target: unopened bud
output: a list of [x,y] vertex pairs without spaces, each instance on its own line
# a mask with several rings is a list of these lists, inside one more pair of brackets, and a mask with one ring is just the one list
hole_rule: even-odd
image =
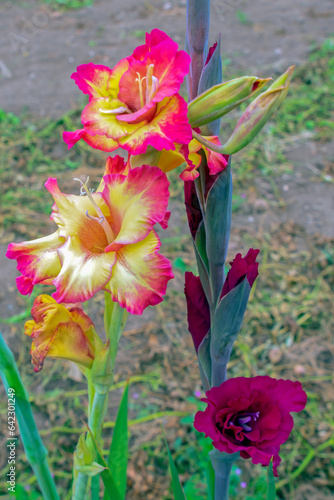
[[188,118],[192,128],[201,126],[213,121],[223,116],[231,111],[256,93],[265,86],[270,79],[262,79],[255,76],[244,76],[212,87],[198,96],[198,97],[189,103],[188,108]]
[[294,66],[290,66],[288,70],[277,79],[269,88],[269,89],[261,94],[248,106],[238,122],[231,136],[223,148],[225,154],[233,154],[244,148],[258,133],[263,127],[277,108],[285,98],[288,92]]

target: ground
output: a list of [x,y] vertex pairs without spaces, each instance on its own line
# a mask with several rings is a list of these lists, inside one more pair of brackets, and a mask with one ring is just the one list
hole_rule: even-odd
[[[334,80],[327,80],[329,55],[321,49],[332,34],[334,11],[332,1],[288,0],[214,1],[211,10],[211,43],[221,31],[224,71],[227,78],[246,73],[274,77],[294,63],[297,67],[294,86],[284,107],[260,135],[253,146],[234,157],[235,202],[229,256],[246,251],[252,245],[261,249],[260,277],[251,299],[241,339],[237,344],[230,368],[234,375],[264,374],[301,379],[309,392],[309,406],[294,438],[295,449],[287,447],[286,464],[279,491],[281,498],[303,500],[333,498],[333,453],[319,448],[330,439],[333,398],[330,381],[334,350],[331,336],[330,285],[333,274],[334,203],[333,190],[334,144],[332,140],[330,86]],[[2,129],[0,236],[0,318],[4,319],[2,332],[16,356],[32,395],[37,419],[50,449],[56,477],[65,489],[70,479],[70,458],[78,434],[50,434],[53,427],[80,427],[86,398],[76,393],[71,401],[60,399],[54,389],[61,387],[69,394],[83,388],[79,375],[69,363],[47,362],[42,377],[32,374],[28,352],[30,342],[22,338],[22,319],[29,314],[29,302],[17,295],[15,287],[16,265],[4,256],[8,242],[49,234],[50,199],[43,193],[43,184],[49,175],[58,176],[63,190],[78,189],[72,178],[90,176],[91,182],[98,182],[106,155],[94,154],[84,147],[68,151],[61,139],[61,131],[77,129],[83,99],[70,76],[77,65],[91,61],[111,67],[143,41],[144,32],[157,27],[165,31],[182,46],[185,34],[185,1],[109,1],[51,0],[47,2],[1,2],[0,13],[4,28],[0,32],[0,102]],[[183,290],[184,270],[195,266],[182,203],[182,187],[176,173],[172,178],[172,215],[170,227],[163,235],[163,251],[173,262],[176,278],[170,285],[165,303],[155,309],[149,308],[141,318],[131,318],[120,349],[117,382],[129,375],[151,374],[149,380],[133,386],[131,408],[132,418],[146,418],[158,412],[175,412],[167,419],[166,432],[176,449],[183,480],[189,479],[189,470],[196,477],[197,449],[186,422],[180,426],[178,412],[192,412],[198,403],[193,395],[200,387],[196,361],[186,329]],[[133,427],[131,435],[132,457],[129,468],[129,499],[169,498],[166,466],[159,425],[158,420]],[[302,464],[310,451],[315,450],[313,460],[296,475],[297,483],[288,486],[288,475]],[[98,295],[89,308],[99,326],[102,298]],[[110,408],[110,418],[114,419],[118,393],[117,389]],[[242,471],[254,495],[257,489],[248,478],[250,467]],[[28,469],[22,473],[22,484],[30,488]],[[239,113],[233,113],[231,121],[227,120],[225,134]],[[234,498],[245,498],[237,486]],[[5,472],[5,456],[0,453],[1,467]],[[190,442],[194,449],[193,456],[187,450]]]

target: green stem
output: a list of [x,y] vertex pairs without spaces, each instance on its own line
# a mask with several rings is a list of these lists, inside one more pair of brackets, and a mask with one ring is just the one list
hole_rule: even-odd
[[[105,301],[104,324],[107,337],[110,343],[110,348],[109,355],[111,359],[112,373],[114,369],[119,341],[127,319],[128,312],[117,303],[112,301],[109,293],[105,292]],[[107,406],[109,391],[97,392],[100,390],[98,385],[94,386],[92,382],[90,374],[87,374],[88,384],[88,391],[90,399],[89,406],[89,421],[88,425],[96,443],[100,439],[102,428]],[[75,489],[73,500],[86,500],[88,481],[88,476],[81,472],[79,472],[76,480]],[[94,443],[89,433],[86,439],[86,443],[93,453],[95,453]],[[96,495],[98,488],[96,481],[92,480],[92,495]]]
[[75,483],[75,491],[72,497],[72,500],[84,500],[88,497],[86,496],[88,481],[88,476],[82,472],[79,472]]
[[119,341],[125,325],[127,318],[128,314],[126,310],[120,306],[117,302],[112,302],[110,293],[105,292],[105,305],[104,322],[107,338],[110,340],[112,365],[114,368],[118,347]]
[[[105,415],[105,411],[108,395],[108,393],[101,394],[95,391],[94,397],[91,408],[89,421],[88,425],[96,441],[98,441],[101,433],[102,423]],[[87,498],[86,495],[88,483],[88,476],[82,472],[79,472],[76,481],[75,487],[75,491],[73,496],[73,500],[84,500]],[[87,435],[86,441],[91,450],[95,451],[93,443],[91,439],[90,434]]]
[[214,450],[209,453],[214,471],[215,471],[215,500],[228,500],[229,480],[230,474],[234,461],[239,457],[239,453],[229,454],[221,452]]
[[22,440],[27,458],[33,469],[45,500],[60,500],[46,460],[47,455],[47,451],[43,444],[37,429],[29,401],[29,397],[23,384],[12,352],[6,344],[0,333],[0,374],[7,392],[9,388],[15,390],[11,393],[15,398],[15,412],[21,435]]
[[91,482],[91,486],[92,500],[99,500],[100,496],[99,497],[100,485],[100,475],[95,475],[97,476],[93,476]]

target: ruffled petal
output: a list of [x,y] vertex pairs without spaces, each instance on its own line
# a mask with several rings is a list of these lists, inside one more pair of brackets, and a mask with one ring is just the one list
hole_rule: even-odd
[[104,184],[103,196],[110,209],[113,221],[113,229],[117,235],[115,239],[106,249],[106,251],[116,251],[124,245],[137,242],[145,238],[152,229],[154,224],[163,220],[168,206],[169,194],[168,188],[170,184],[165,174],[158,168],[145,165],[130,170],[127,176],[119,175],[110,175],[104,177]]
[[170,261],[157,253],[160,245],[159,239],[154,230],[144,240],[134,244],[125,246],[117,253],[117,260],[113,268],[111,279],[104,290],[110,291],[112,296],[112,300],[116,301],[130,313],[141,315],[144,309],[150,305],[155,305],[161,302],[166,291],[168,281],[174,277],[172,271]]
[[93,253],[83,246],[79,239],[75,237],[69,237],[64,245],[58,251],[61,264],[61,269],[57,277],[53,282],[56,287],[56,292],[52,295],[57,302],[73,303],[78,302],[83,302],[91,298],[96,292],[100,290],[107,284],[111,277],[112,271],[116,258],[115,252],[104,253]]
[[92,98],[107,97],[110,95],[108,89],[108,82],[110,78],[111,73],[111,69],[103,65],[96,65],[92,63],[84,64],[77,67],[77,71],[72,74],[71,77],[75,82],[79,88],[84,94],[88,94]]
[[112,139],[105,136],[98,135],[92,136],[87,133],[84,129],[80,129],[73,132],[65,131],[63,134],[63,138],[64,142],[68,145],[68,149],[72,148],[81,138],[85,142],[90,146],[97,149],[107,152],[111,152],[115,150],[119,147],[117,142]]
[[192,138],[192,132],[187,117],[187,105],[183,98],[177,95],[171,97],[165,98],[162,102],[158,103],[156,114],[152,121],[141,126],[129,136],[119,139],[119,145],[128,151],[135,155],[144,153],[149,145],[160,151],[164,149],[171,150],[175,150],[175,143],[182,144],[188,144]]
[[[57,179],[49,177],[44,186],[49,190],[55,201],[51,218],[59,226],[59,235],[65,238],[69,236],[78,236],[84,247],[93,252],[103,252],[108,243],[105,233],[99,222],[89,217],[98,217],[99,215],[88,197],[89,196],[66,195],[60,191],[57,183]],[[105,202],[101,193],[91,193],[94,202],[98,205],[107,221],[112,222],[109,207]]]
[[57,276],[61,266],[57,250],[64,242],[63,238],[59,237],[59,230],[48,236],[28,242],[16,243],[11,243],[8,247],[6,255],[8,258],[17,260],[17,269],[22,273],[23,277],[19,277],[18,284],[20,293],[30,295],[34,285],[41,283],[44,284],[51,284],[53,278]]
[[162,31],[158,29],[154,29],[150,33],[146,33],[146,43],[138,47],[134,50],[130,64],[131,73],[129,72],[123,76],[120,85],[120,92],[130,84],[137,71],[142,77],[146,75],[146,69],[148,65],[153,64],[154,66],[153,74],[159,80],[159,87],[153,99],[155,103],[165,98],[179,92],[180,86],[185,76],[189,71],[190,61],[189,55],[183,50],[179,51],[177,43],[175,42]]

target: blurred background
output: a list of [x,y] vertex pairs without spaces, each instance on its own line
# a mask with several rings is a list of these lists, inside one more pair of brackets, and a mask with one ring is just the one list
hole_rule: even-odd
[[[277,495],[282,500],[325,500],[334,498],[333,380],[334,350],[333,342],[334,210],[333,182],[334,4],[328,0],[317,3],[307,0],[211,0],[211,43],[221,32],[224,81],[245,74],[273,78],[294,63],[296,67],[288,98],[254,142],[233,157],[234,194],[232,230],[228,260],[252,247],[261,249],[260,275],[253,288],[245,320],[230,362],[230,376],[267,375],[301,381],[309,396],[306,409],[295,417],[295,429],[283,448]],[[69,498],[73,452],[81,429],[87,398],[80,372],[70,362],[47,360],[41,373],[35,374],[29,359],[30,340],[23,336],[24,320],[29,319],[32,300],[43,289],[39,288],[30,299],[18,295],[15,288],[16,263],[5,258],[7,244],[50,234],[51,197],[43,186],[49,176],[57,177],[63,192],[78,193],[78,184],[72,177],[90,178],[91,188],[99,182],[108,155],[80,143],[68,151],[62,140],[62,131],[80,129],[80,114],[86,100],[70,77],[77,65],[92,62],[112,67],[144,41],[145,32],[156,27],[163,30],[184,48],[187,1],[139,0],[1,0],[0,11],[0,328],[14,353],[27,388],[62,499]],[[185,270],[196,270],[183,204],[183,184],[175,170],[170,175],[172,220],[168,230],[160,232],[163,253],[172,261],[175,275],[162,304],[130,319],[121,342],[114,387],[110,399],[107,428],[103,431],[108,443],[125,377],[133,377],[130,389],[131,455],[128,471],[128,500],[172,500],[167,456],[161,433],[162,422],[189,500],[206,499],[205,473],[210,442],[192,428],[193,412],[204,407],[196,358],[187,328],[183,287]],[[232,469],[231,500],[265,500],[266,471],[242,460]],[[41,498],[19,442],[17,468],[18,498]],[[98,294],[84,307],[102,332],[103,296]],[[7,455],[4,436],[0,443],[0,495],[6,498]],[[221,135],[225,141],[240,115],[240,108],[223,119]],[[1,385],[0,427],[5,432],[7,415],[5,393]]]

